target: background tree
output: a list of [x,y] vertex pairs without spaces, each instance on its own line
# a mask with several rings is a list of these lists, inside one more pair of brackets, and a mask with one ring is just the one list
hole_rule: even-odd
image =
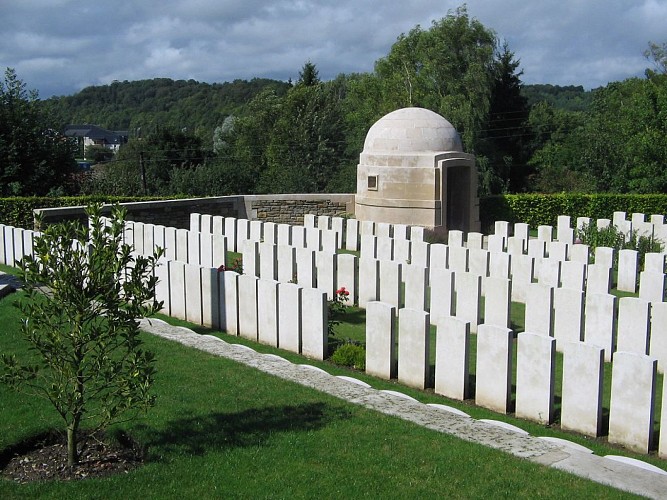
[[34,242],[34,256],[26,256],[20,264],[25,292],[18,304],[24,318],[22,333],[37,355],[32,365],[20,365],[15,356],[2,354],[3,373],[2,381],[14,387],[46,398],[62,418],[67,432],[68,465],[72,466],[78,462],[81,425],[95,431],[150,407],[155,400],[150,391],[154,375],[153,354],[142,349],[138,319],[151,315],[162,307],[155,300],[155,285],[154,268],[161,252],[159,248],[151,257],[133,256],[131,246],[122,243],[124,231],[124,212],[116,206],[109,224],[101,217],[101,206],[88,208],[89,226],[85,228],[79,221],[49,226]]
[[308,60],[304,65],[302,69],[299,73],[299,78],[296,85],[312,86],[316,85],[320,83],[319,74],[315,64]]
[[59,133],[39,106],[37,92],[28,91],[13,69],[7,68],[0,86],[0,196],[33,195],[61,195],[68,194],[69,178],[77,169],[75,160],[76,144]]

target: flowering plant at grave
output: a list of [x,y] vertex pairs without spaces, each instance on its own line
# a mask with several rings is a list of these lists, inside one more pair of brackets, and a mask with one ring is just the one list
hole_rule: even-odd
[[328,335],[335,336],[335,326],[341,323],[339,318],[345,313],[346,306],[345,305],[349,300],[350,292],[344,287],[340,287],[335,293],[333,300],[328,301],[328,322],[327,326],[328,330]]
[[227,265],[223,264],[217,268],[217,272],[233,271],[239,274],[243,274],[242,258],[238,257],[233,261],[231,265]]

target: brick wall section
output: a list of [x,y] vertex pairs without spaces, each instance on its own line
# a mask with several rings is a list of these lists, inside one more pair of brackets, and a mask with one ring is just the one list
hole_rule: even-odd
[[266,222],[285,223],[295,225],[303,225],[304,217],[305,214],[340,216],[347,214],[347,204],[343,202],[327,200],[284,200],[280,201],[265,200],[261,201],[255,201],[251,203],[251,208],[257,219]]

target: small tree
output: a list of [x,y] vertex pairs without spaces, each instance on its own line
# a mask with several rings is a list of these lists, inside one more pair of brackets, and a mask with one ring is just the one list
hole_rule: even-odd
[[89,220],[88,228],[79,222],[62,223],[50,226],[34,241],[34,256],[27,256],[19,263],[26,292],[17,304],[23,316],[22,333],[36,355],[34,364],[20,363],[14,355],[2,355],[3,368],[2,381],[17,389],[45,397],[64,420],[67,434],[68,466],[78,463],[79,444],[83,443],[79,430],[83,424],[94,432],[116,422],[128,420],[154,404],[154,396],[150,394],[154,372],[153,353],[143,350],[139,332],[139,318],[151,315],[162,307],[155,300],[156,278],[153,271],[162,251],[159,247],[151,257],[133,255],[131,247],[122,241],[125,212],[114,206],[110,220],[101,216],[101,206],[92,206],[87,209]]

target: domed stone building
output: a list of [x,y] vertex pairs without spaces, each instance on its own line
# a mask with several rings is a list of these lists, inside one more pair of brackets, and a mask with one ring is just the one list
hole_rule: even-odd
[[441,231],[456,229],[466,231],[479,231],[479,200],[477,194],[477,175],[474,156],[463,152],[460,136],[453,126],[439,114],[426,109],[411,107],[397,110],[386,115],[375,123],[368,131],[357,170],[357,191],[355,201],[355,217],[359,220],[418,225]]

